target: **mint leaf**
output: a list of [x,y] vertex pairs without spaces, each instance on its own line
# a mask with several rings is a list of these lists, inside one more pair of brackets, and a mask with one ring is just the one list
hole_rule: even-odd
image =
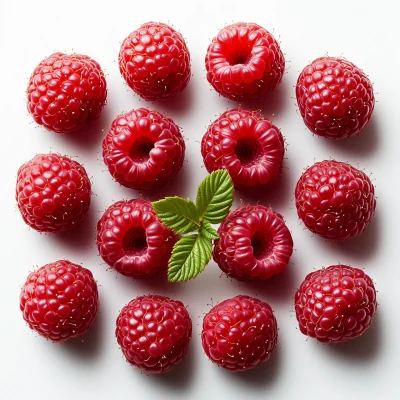
[[172,282],[186,281],[195,277],[205,268],[206,264],[210,261],[212,253],[212,242],[201,235],[196,234],[188,236],[182,237],[174,246],[171,257],[169,261],[168,274],[168,280]]
[[162,222],[176,233],[181,234],[197,231],[200,227],[200,222],[199,213],[195,204],[189,199],[185,199],[176,196],[174,197],[167,197],[164,199],[152,203],[153,208]]
[[213,223],[220,223],[226,218],[233,201],[233,195],[234,189],[233,184],[228,172],[225,170],[218,170],[213,172],[203,180],[199,186],[197,194],[196,203],[200,216],[200,220],[204,220]]
[[200,234],[204,237],[210,240],[217,239],[219,238],[219,235],[217,231],[213,228],[209,222],[205,221],[204,220],[203,224]]

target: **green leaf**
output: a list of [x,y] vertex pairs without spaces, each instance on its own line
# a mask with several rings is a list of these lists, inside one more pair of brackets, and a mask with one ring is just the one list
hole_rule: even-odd
[[212,253],[212,242],[201,235],[196,234],[188,236],[182,237],[174,246],[171,257],[169,261],[168,276],[168,280],[172,282],[186,281],[195,277],[205,268],[206,264],[210,261]]
[[225,170],[218,170],[213,172],[203,180],[199,186],[197,194],[196,203],[200,216],[200,220],[204,220],[213,223],[220,223],[226,218],[233,201],[234,186],[228,172]]
[[204,220],[203,224],[200,234],[204,237],[210,240],[217,239],[219,238],[219,235],[217,231],[213,228],[209,222],[205,221]]
[[174,197],[166,197],[166,198],[152,203],[153,208],[160,219],[166,226],[178,234],[182,234],[197,231],[200,227],[200,222],[199,213],[195,204],[189,199],[185,199],[176,196]]

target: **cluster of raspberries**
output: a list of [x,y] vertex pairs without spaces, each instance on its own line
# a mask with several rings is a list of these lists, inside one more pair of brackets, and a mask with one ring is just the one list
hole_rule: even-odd
[[[103,158],[113,178],[122,185],[136,190],[149,190],[168,184],[181,169],[185,154],[185,143],[179,127],[173,120],[157,111],[140,107],[115,117],[103,141]],[[323,342],[341,342],[358,337],[370,326],[377,308],[376,293],[372,279],[363,271],[347,265],[336,265],[310,273],[302,282],[294,297],[296,315],[301,333]],[[27,107],[35,121],[49,130],[65,134],[80,129],[98,118],[106,102],[107,90],[105,75],[97,62],[85,55],[56,53],[41,61],[30,77],[27,92]],[[305,67],[298,77],[296,92],[298,107],[305,124],[316,135],[332,139],[340,139],[357,135],[370,120],[374,107],[374,96],[371,82],[361,69],[343,58],[320,57]],[[373,184],[365,173],[344,162],[324,160],[306,169],[298,181],[294,193],[298,215],[310,231],[329,240],[346,240],[362,233],[373,217],[376,204]],[[280,130],[259,112],[244,108],[236,108],[225,112],[209,126],[201,141],[201,152],[207,171],[227,170],[236,189],[241,191],[265,185],[279,178],[285,151],[285,141]],[[90,270],[66,260],[61,260],[43,266],[30,274],[21,290],[20,307],[24,319],[33,330],[55,342],[82,335],[90,328],[98,310],[98,291],[96,282]],[[285,59],[279,44],[267,30],[254,23],[237,23],[223,28],[209,45],[205,60],[208,81],[219,94],[233,101],[244,102],[262,97],[275,90],[284,75]],[[56,154],[39,154],[21,166],[17,173],[16,198],[23,220],[38,232],[58,232],[72,229],[82,221],[90,206],[91,183],[83,166],[69,157]],[[247,205],[232,211],[218,229],[219,238],[214,241],[213,258],[224,273],[235,279],[250,281],[264,280],[286,269],[293,251],[293,239],[282,215],[261,205]],[[141,199],[116,202],[106,210],[97,225],[97,243],[100,255],[107,264],[122,274],[137,279],[150,277],[166,270],[173,247],[180,237],[161,222],[150,203]],[[116,338],[128,362],[150,373],[166,372],[181,361],[187,352],[192,335],[192,323],[185,305],[166,296],[138,296],[123,308],[116,321]],[[201,338],[204,351],[213,362],[231,371],[240,371],[252,368],[269,359],[277,343],[278,333],[277,321],[270,305],[253,297],[239,295],[214,306],[204,318]],[[182,35],[166,24],[149,22],[133,32],[123,41],[119,55],[120,71],[128,86],[147,101],[169,98],[185,89],[191,77],[190,54]]]

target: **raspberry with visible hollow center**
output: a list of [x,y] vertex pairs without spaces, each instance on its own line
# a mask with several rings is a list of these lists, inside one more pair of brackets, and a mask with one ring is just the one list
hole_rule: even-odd
[[91,183],[83,166],[68,157],[52,153],[50,154],[39,154],[19,168],[17,175],[16,198],[23,220],[32,228],[40,232],[58,232],[73,229],[78,223],[82,221],[89,208],[91,200]]
[[153,22],[149,22],[144,24],[128,36],[122,43],[119,55],[119,66],[121,74],[129,86],[138,94],[146,100],[155,100],[161,98],[168,98],[178,93],[184,89],[189,82],[191,74],[190,61],[190,54],[182,35],[166,24]]
[[264,280],[285,270],[293,251],[293,242],[292,237],[281,215],[266,207],[259,205],[255,206],[243,206],[230,213],[218,229],[219,239],[215,240],[213,254],[213,258],[220,268],[229,276],[239,280]]
[[208,81],[220,95],[232,100],[241,101],[256,99],[275,89],[282,79],[285,67],[284,56],[278,43],[270,33],[257,24],[239,22],[222,29],[209,45],[205,61]]
[[280,173],[285,151],[284,140],[280,130],[260,113],[244,109],[233,109],[225,112],[210,125],[202,139],[201,150],[205,165],[209,173],[219,169],[227,169],[236,189],[243,190],[249,187],[256,187],[272,182]]
[[41,267],[30,274],[22,288],[20,298],[20,309],[23,313],[23,317],[31,329],[54,342],[59,342],[82,335],[90,328],[96,315],[98,307],[98,291],[96,282],[90,270],[66,260],[60,260]]
[[106,263],[125,276],[136,278],[145,278],[155,275],[159,272],[167,269],[168,262],[174,245],[178,239],[177,235],[163,225],[155,213],[151,204],[143,199],[135,199],[124,201],[120,201],[110,206],[105,212],[97,224],[97,245],[101,256]]
[[355,338],[363,334],[370,326],[377,307],[375,287],[371,278],[362,270],[345,265],[335,265],[308,274],[295,295],[295,310],[300,330],[303,334],[315,338],[321,342],[344,342]]
[[120,184],[129,188],[144,190],[150,190],[167,184],[179,171],[183,164],[186,146],[179,128],[171,119],[156,111],[151,111],[145,108],[139,108],[120,115],[113,121],[110,129],[103,140],[103,155],[104,161],[114,179]]
[[212,362],[230,371],[243,371],[253,368],[269,359],[277,343],[278,335],[277,321],[269,304],[252,297],[240,295],[222,302],[211,309],[203,319],[202,341],[203,349]]
[[307,127],[314,133],[320,136],[335,139],[340,139],[358,134],[370,120],[374,107],[375,102],[372,84],[364,72],[346,59],[332,57],[320,57],[305,67],[299,76],[296,87],[296,96],[300,112]]
[[35,69],[30,78],[27,90],[27,107],[36,122],[48,129],[60,133],[67,133],[74,131],[95,120],[99,117],[106,102],[107,92],[105,76],[99,64],[88,56],[79,54],[66,54],[58,52],[53,54],[42,61]]
[[314,164],[303,173],[298,182],[295,191],[296,205],[298,214],[308,229],[314,233],[328,239],[346,240],[360,234],[365,230],[374,214],[376,206],[375,191],[370,179],[365,173],[346,163],[330,160],[326,160]]
[[158,295],[151,295],[147,296],[140,296],[128,303],[121,311],[116,322],[116,334],[117,340],[128,362],[138,368],[150,373],[163,373],[169,371],[185,357],[192,337],[192,322],[186,308],[182,302]]

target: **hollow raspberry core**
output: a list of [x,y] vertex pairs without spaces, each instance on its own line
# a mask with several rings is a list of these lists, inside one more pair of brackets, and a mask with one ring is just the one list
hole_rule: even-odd
[[262,260],[270,256],[274,246],[271,236],[267,233],[261,230],[257,230],[254,234],[251,239],[251,245],[253,249],[253,253],[254,257],[258,260]]
[[238,140],[235,150],[235,153],[242,165],[247,167],[253,165],[257,164],[260,160],[263,154],[262,148],[259,142],[256,138],[250,137],[245,137]]
[[139,138],[135,140],[133,144],[129,150],[129,155],[135,163],[145,163],[150,157],[150,152],[154,147],[154,143],[150,138],[146,137],[139,137]]
[[147,249],[146,233],[143,227],[139,226],[137,227],[133,227],[129,229],[125,234],[122,241],[122,245],[124,250],[125,250],[125,254],[130,255],[135,255],[139,256],[145,253]]

